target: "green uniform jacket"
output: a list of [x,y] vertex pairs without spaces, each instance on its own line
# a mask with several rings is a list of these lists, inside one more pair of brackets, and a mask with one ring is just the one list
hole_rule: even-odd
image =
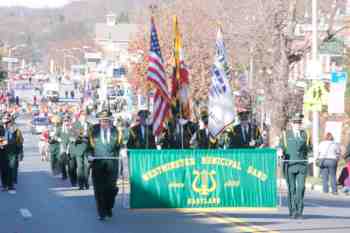
[[71,142],[69,148],[69,153],[71,157],[71,158],[75,158],[79,159],[87,157],[88,146],[87,142],[85,142],[82,140],[78,140],[74,142]]
[[207,136],[206,129],[198,129],[196,133],[196,143],[195,148],[202,149],[213,149],[218,147],[218,140],[215,139],[210,137],[209,134]]
[[[292,130],[288,130],[283,132],[281,139],[279,144],[283,151],[285,161],[286,160],[290,160],[286,163],[290,166],[290,165],[299,164],[307,165],[307,161],[304,162],[300,161],[300,160],[307,160],[307,155],[311,148],[310,146],[308,134],[303,130],[300,131],[300,137],[295,136],[293,131]],[[299,161],[292,161],[294,160],[299,160]]]
[[[263,142],[261,135],[260,130],[256,125],[249,123],[248,129],[248,134],[245,140],[244,141],[244,137],[242,133],[242,128],[240,124],[238,125],[232,126],[228,128],[226,136],[227,136],[226,143],[227,148],[251,148],[259,147]],[[256,144],[253,147],[249,145],[249,144],[251,140],[254,140]]]
[[141,125],[137,125],[133,127],[132,127],[129,132],[129,137],[128,141],[127,146],[130,149],[155,149],[156,147],[155,138],[153,134],[153,128],[150,124],[150,126],[145,126],[145,133],[144,131],[145,136],[143,138],[142,135]]
[[59,146],[60,148],[59,140],[61,133],[61,129],[62,128],[58,127],[57,126],[56,131],[53,135],[50,135],[49,139],[48,143],[49,141],[49,149],[51,154],[59,154]]
[[87,122],[86,123],[85,129],[84,126],[80,121],[76,121],[78,122],[75,122],[73,126],[74,128],[78,128],[82,130],[83,134],[84,135],[82,136],[87,138],[88,136],[89,131],[91,128],[91,124]]
[[68,146],[70,143],[70,139],[72,136],[71,131],[72,130],[68,129],[64,132],[62,127],[61,129],[61,133],[59,139],[60,137],[60,154],[67,153],[68,151]]
[[119,156],[119,152],[120,146],[122,143],[122,138],[115,127],[111,127],[110,130],[110,140],[105,140],[105,142],[102,141],[101,132],[101,128],[99,124],[93,126],[89,133],[89,143],[93,153],[93,156],[100,157],[117,157]]
[[[6,152],[7,152],[9,157],[18,156],[16,155],[23,154],[23,137],[22,133],[19,129],[15,129],[15,131],[11,133],[11,138],[7,138],[8,142],[7,146],[6,147]],[[6,130],[5,131],[6,133]]]
[[[177,132],[176,131],[176,124],[173,120],[167,124],[167,125],[164,136],[161,140],[162,149],[180,149],[182,148],[182,144],[181,133]],[[186,149],[190,148],[190,145],[191,139],[193,135],[197,130],[198,129],[198,125],[193,122],[189,121],[183,125],[183,148]]]

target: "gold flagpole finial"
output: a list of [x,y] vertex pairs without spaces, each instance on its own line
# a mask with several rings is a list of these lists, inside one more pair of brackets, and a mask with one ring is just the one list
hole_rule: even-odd
[[223,27],[223,25],[222,21],[218,20],[216,22],[217,27],[222,31]]

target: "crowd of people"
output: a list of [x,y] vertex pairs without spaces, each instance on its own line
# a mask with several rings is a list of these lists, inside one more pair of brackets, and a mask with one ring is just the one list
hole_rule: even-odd
[[[102,221],[113,215],[114,200],[119,190],[116,184],[122,167],[120,162],[119,153],[121,148],[137,149],[252,149],[266,147],[262,133],[258,126],[252,122],[251,112],[247,110],[238,113],[239,123],[229,126],[218,139],[210,136],[208,125],[209,117],[207,109],[203,108],[200,113],[199,123],[184,119],[176,112],[172,112],[172,117],[167,123],[162,134],[158,137],[154,136],[152,126],[149,122],[150,114],[149,110],[140,110],[134,123],[129,126],[121,119],[114,120],[111,112],[107,109],[103,109],[96,115],[82,109],[74,114],[67,112],[57,113],[51,117],[52,128],[43,132],[39,137],[46,147],[40,151],[42,161],[49,161],[52,174],[65,180],[69,180],[72,187],[77,187],[81,190],[90,188],[89,179],[91,175],[95,195],[98,217]],[[288,205],[291,218],[302,218],[304,205],[305,181],[308,171],[308,154],[311,149],[310,138],[307,132],[301,127],[303,116],[298,113],[290,119],[289,127],[282,133],[278,147],[278,154],[283,162],[283,170],[288,186]],[[3,190],[14,190],[17,182],[18,162],[23,159],[23,137],[21,131],[14,125],[14,118],[10,113],[5,113],[2,120],[3,124],[0,131],[0,171]],[[337,184],[335,176],[336,164],[339,159],[339,149],[332,136],[329,132],[320,146],[320,159],[322,159],[321,173],[324,181],[324,191],[328,193],[328,176],[330,176],[332,192],[336,192]],[[344,192],[350,192],[350,160],[343,170],[339,179],[339,183],[344,186]],[[96,118],[99,122],[95,125],[90,118]]]
[[53,127],[48,131],[44,131],[40,137],[43,142],[47,142],[47,153],[41,150],[42,160],[49,160],[52,174],[65,180],[69,180],[71,185],[80,189],[89,189],[89,178],[91,173],[94,188],[99,219],[103,220],[107,217],[111,217],[114,199],[118,192],[116,182],[121,169],[119,159],[119,150],[123,147],[131,149],[183,149],[196,148],[203,149],[226,148],[257,148],[263,145],[262,136],[258,127],[250,122],[249,111],[239,113],[240,124],[230,127],[222,140],[211,137],[208,130],[208,110],[202,109],[200,116],[200,124],[187,120],[181,119],[180,115],[174,113],[174,118],[168,122],[163,134],[159,137],[154,136],[152,126],[149,122],[150,114],[149,110],[140,110],[137,115],[136,122],[129,127],[122,119],[114,120],[109,110],[103,110],[95,116],[99,123],[93,124],[90,120],[94,115],[85,110],[81,110],[78,114],[67,113],[54,115],[51,119]]

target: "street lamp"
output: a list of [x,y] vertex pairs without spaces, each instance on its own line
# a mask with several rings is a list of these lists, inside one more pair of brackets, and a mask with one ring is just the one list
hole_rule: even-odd
[[[318,41],[317,22],[317,11],[318,1],[316,0],[312,0],[312,59],[315,64],[318,60],[318,46],[317,39]],[[318,156],[319,146],[319,113],[316,109],[313,112],[312,136],[313,152],[313,157],[315,161]],[[319,171],[317,166],[315,164],[317,163],[314,163],[314,177],[318,176]],[[317,76],[317,70],[313,70],[314,74],[314,76]],[[312,77],[315,78],[317,77]]]

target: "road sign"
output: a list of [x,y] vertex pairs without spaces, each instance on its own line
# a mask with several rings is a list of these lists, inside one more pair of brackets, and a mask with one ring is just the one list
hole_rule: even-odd
[[323,82],[319,81],[313,84],[305,93],[304,98],[304,109],[308,111],[320,111],[322,110],[322,106],[327,105],[328,101],[328,94],[329,94],[325,87]]
[[331,82],[335,84],[340,83],[341,83],[347,80],[347,72],[332,72],[331,75]]

